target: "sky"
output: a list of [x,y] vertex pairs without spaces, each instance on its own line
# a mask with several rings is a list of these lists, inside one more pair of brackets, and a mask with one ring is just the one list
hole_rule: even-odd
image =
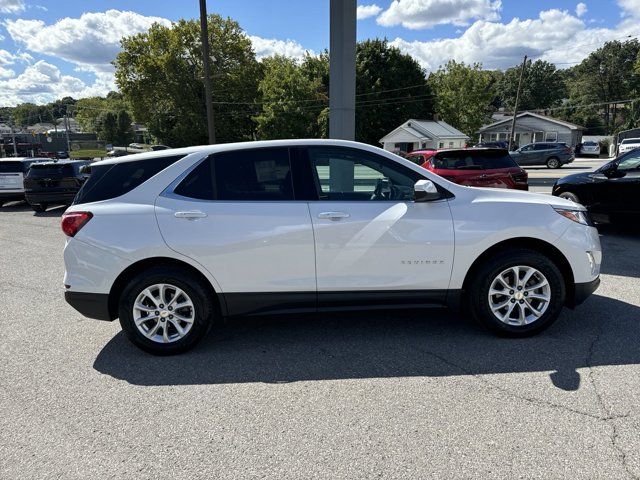
[[[426,71],[433,71],[451,59],[468,63],[480,62],[488,69],[505,69],[520,63],[524,54],[534,59],[545,59],[564,69],[576,64],[608,40],[622,40],[640,37],[640,0],[446,0],[361,0],[358,4],[357,39],[383,38],[415,58]],[[45,103],[66,96],[78,98],[105,94],[115,88],[112,61],[119,50],[119,42],[122,37],[144,31],[155,22],[168,25],[181,18],[199,18],[198,0],[0,0],[0,106],[11,106],[23,102]],[[259,58],[277,53],[300,59],[306,52],[317,53],[329,48],[329,0],[208,0],[208,11],[235,19],[247,33]]]

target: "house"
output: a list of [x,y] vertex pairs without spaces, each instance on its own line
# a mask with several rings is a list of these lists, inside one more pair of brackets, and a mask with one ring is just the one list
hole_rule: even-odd
[[[529,143],[544,142],[563,142],[570,146],[574,147],[581,142],[583,127],[561,120],[531,112],[524,112],[517,115],[515,131],[515,145],[522,146]],[[513,117],[511,116],[482,127],[478,132],[480,137],[479,141],[508,141],[511,130]]]
[[420,120],[410,119],[398,127],[379,140],[385,150],[395,152],[401,151],[408,152],[419,149],[428,148],[457,148],[464,147],[466,143],[470,138],[466,135],[445,122],[440,120]]

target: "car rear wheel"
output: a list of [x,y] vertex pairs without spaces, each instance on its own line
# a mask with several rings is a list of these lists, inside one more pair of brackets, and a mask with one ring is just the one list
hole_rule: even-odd
[[563,192],[557,196],[561,197],[559,198],[563,198],[569,200],[570,200],[576,203],[580,203],[579,198],[577,195],[571,192]]
[[121,326],[131,342],[140,348],[154,355],[170,355],[184,352],[194,347],[206,334],[212,324],[214,308],[209,291],[202,281],[187,272],[169,267],[155,267],[133,278],[125,288],[120,299],[119,315]]
[[513,337],[522,337],[534,335],[549,327],[558,317],[565,302],[565,284],[561,273],[555,264],[546,256],[536,251],[525,249],[513,249],[492,257],[479,267],[468,283],[468,291],[466,308],[479,323],[498,335]]
[[552,157],[548,159],[546,163],[547,167],[548,168],[552,169],[556,169],[561,167],[561,164],[558,158],[554,157]]
[[31,206],[34,211],[37,212],[45,212],[47,208],[48,205],[46,204],[32,204]]

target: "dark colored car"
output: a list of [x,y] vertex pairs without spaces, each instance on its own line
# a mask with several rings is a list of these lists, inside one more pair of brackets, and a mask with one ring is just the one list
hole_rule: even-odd
[[70,205],[81,187],[90,175],[90,167],[87,167],[90,162],[86,161],[61,161],[57,162],[46,162],[33,164],[29,170],[24,180],[25,198],[32,207],[34,211],[41,212],[51,205]]
[[475,145],[474,144],[474,148],[499,148],[508,150],[508,142],[502,141],[487,141],[485,142],[481,142]]
[[468,186],[496,188],[507,188],[523,190],[528,190],[528,173],[520,168],[510,156],[508,150],[496,148],[474,148],[472,149],[451,149],[438,151],[422,164],[423,167],[455,183]]
[[511,155],[518,165],[523,166],[546,166],[553,169],[558,168],[566,164],[573,162],[575,157],[573,149],[564,143],[558,142],[539,142],[525,145],[512,152]]
[[553,195],[569,199],[584,205],[598,222],[609,222],[618,220],[627,221],[632,217],[640,220],[640,148],[629,152],[605,164],[595,171],[573,174],[558,180],[554,185],[552,191]]

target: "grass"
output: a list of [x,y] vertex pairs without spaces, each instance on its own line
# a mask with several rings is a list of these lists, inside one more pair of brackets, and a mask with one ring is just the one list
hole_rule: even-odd
[[80,158],[85,159],[85,158],[92,159],[96,157],[105,157],[107,152],[103,149],[84,149],[80,150],[75,150],[70,152],[70,156],[72,159],[76,159]]

